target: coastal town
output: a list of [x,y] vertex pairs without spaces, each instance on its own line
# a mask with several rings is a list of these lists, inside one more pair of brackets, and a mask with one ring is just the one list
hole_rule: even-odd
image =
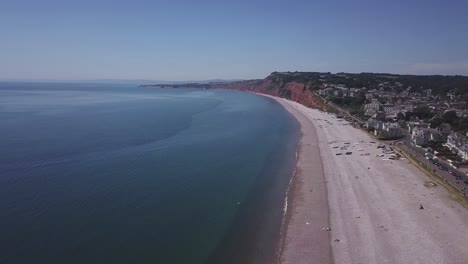
[[[450,164],[451,169],[460,169],[465,175],[468,171],[468,107],[465,95],[460,93],[455,87],[444,93],[436,93],[432,90],[421,87],[414,89],[410,86],[406,86],[397,81],[380,81],[370,88],[364,87],[349,87],[343,84],[327,83],[325,77],[316,92],[322,99],[356,120],[356,124],[371,133],[377,138],[383,140],[400,140],[410,147],[424,149],[426,150],[425,157],[431,157],[434,163],[439,155]],[[348,78],[352,77],[342,73],[340,77]]]

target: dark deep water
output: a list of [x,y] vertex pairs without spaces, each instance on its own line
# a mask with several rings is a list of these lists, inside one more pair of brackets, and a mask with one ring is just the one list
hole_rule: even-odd
[[123,85],[86,84],[0,83],[0,263],[268,263],[272,261],[282,215],[284,194],[294,164],[295,150],[298,138],[298,128],[295,121],[277,102],[255,95],[232,91],[184,89],[152,89]]

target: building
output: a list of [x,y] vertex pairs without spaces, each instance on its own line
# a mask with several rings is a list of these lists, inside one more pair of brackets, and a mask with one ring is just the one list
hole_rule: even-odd
[[376,130],[375,129],[374,133],[379,139],[396,139],[400,138],[404,136],[403,131],[398,124],[394,123],[390,123],[386,122],[388,123],[383,123],[382,129]]
[[365,115],[370,116],[371,116],[379,112],[382,108],[382,104],[376,99],[371,99],[371,102],[367,104],[366,103],[364,107],[365,113]]
[[443,138],[439,131],[435,129],[427,128],[423,128],[417,127],[412,130],[411,137],[412,140],[416,145],[420,146],[424,145],[431,141],[435,142],[439,141],[439,142],[443,141]]
[[447,141],[445,145],[446,146],[453,152],[458,154],[464,161],[468,161],[468,141],[466,137],[459,133],[452,133],[447,137]]
[[383,105],[383,111],[387,113],[393,113],[394,111],[394,105],[390,103],[387,102],[387,103]]
[[430,128],[430,124],[428,123],[421,122],[415,121],[417,122],[408,122],[407,124],[408,132],[411,133],[412,133],[415,128]]
[[378,130],[383,129],[384,123],[383,121],[380,121],[374,118],[370,118],[366,121],[365,126],[368,130],[375,129],[373,130]]
[[323,88],[318,91],[319,96],[336,97],[357,97],[361,94],[361,89],[357,88],[348,88],[343,85],[336,85],[333,84],[329,85],[324,85]]
[[400,128],[400,126],[396,123],[385,122],[378,120],[374,118],[370,118],[365,122],[365,127],[370,130],[372,129],[374,130],[374,134],[380,139],[396,139],[400,138],[404,136],[404,130]]
[[348,92],[348,96],[351,97],[358,97],[361,93],[361,89],[359,88],[349,88]]

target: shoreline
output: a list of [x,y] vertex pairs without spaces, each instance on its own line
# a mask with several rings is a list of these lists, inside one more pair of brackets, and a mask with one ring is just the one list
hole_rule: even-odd
[[281,229],[283,225],[284,215],[284,204],[289,186],[297,163],[295,158],[300,137],[300,124],[283,107],[272,99],[270,104],[281,113],[281,119],[285,119],[283,136],[279,137],[281,144],[281,150],[270,153],[246,198],[244,203],[240,204],[232,223],[226,233],[205,263],[210,264],[224,263],[228,264],[249,263],[276,263],[279,257],[278,246],[278,241],[281,241]]
[[[349,122],[318,110],[308,108],[298,103],[281,98],[259,94],[276,100],[301,123],[302,135],[296,173],[293,180],[286,216],[284,240],[279,251],[281,264],[292,263],[335,263],[339,264],[356,263],[448,263],[463,264],[468,263],[468,253],[465,249],[468,239],[468,210],[451,198],[449,192],[441,186],[428,187],[424,184],[430,179],[406,159],[390,159],[388,154],[376,147],[378,142],[362,130],[352,127]],[[315,182],[310,190],[316,194],[315,198],[308,193],[311,182],[322,178],[323,182]],[[315,218],[319,212],[326,214]],[[309,137],[316,139],[308,142]]]
[[283,249],[285,245],[285,240],[288,223],[291,216],[290,211],[292,210],[288,210],[289,201],[291,201],[294,194],[294,189],[293,187],[295,183],[295,177],[297,169],[297,164],[299,152],[299,146],[302,135],[300,135],[297,144],[295,155],[295,164],[285,191],[283,209],[283,213],[280,227],[279,236],[279,240],[277,245],[275,254],[276,258],[276,264],[280,264],[282,255]]
[[[283,222],[281,228],[281,237],[278,248],[278,263],[284,264],[293,263],[308,263],[309,260],[313,259],[315,263],[333,263],[333,258],[330,243],[330,235],[327,228],[330,226],[329,221],[329,213],[326,183],[315,126],[305,115],[287,103],[284,99],[268,95],[257,94],[273,99],[295,118],[300,125],[300,130],[301,134],[296,152],[296,166],[285,194],[285,212]],[[314,244],[314,248],[309,246]]]

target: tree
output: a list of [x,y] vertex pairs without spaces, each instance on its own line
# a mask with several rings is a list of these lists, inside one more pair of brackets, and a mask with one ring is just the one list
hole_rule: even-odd
[[397,119],[400,120],[404,120],[405,119],[405,115],[403,113],[399,112],[398,114],[397,112]]
[[444,119],[439,117],[434,117],[436,118],[431,119],[430,124],[431,128],[436,128],[442,124],[443,122],[444,124]]
[[445,122],[451,124],[453,126],[458,119],[457,115],[455,111],[447,111],[447,112],[442,115],[444,116],[442,116]]
[[428,119],[433,117],[434,115],[429,107],[424,105],[419,105],[421,106],[417,106],[413,111],[413,115],[416,116],[421,119]]

